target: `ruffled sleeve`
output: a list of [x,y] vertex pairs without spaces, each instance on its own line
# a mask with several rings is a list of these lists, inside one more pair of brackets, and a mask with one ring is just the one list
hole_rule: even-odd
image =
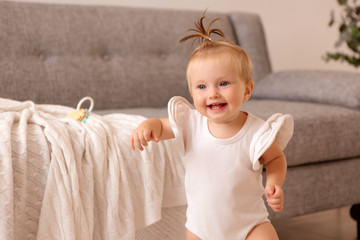
[[175,140],[180,151],[183,156],[185,152],[185,148],[186,130],[187,130],[186,125],[189,114],[193,108],[191,104],[184,98],[183,97],[175,96],[170,99],[168,103],[168,114],[170,123],[175,136]]
[[259,161],[260,158],[271,145],[275,139],[283,151],[291,138],[293,134],[294,123],[291,115],[287,114],[284,115],[279,113],[276,113],[269,118],[259,129],[255,134],[251,142],[250,149],[250,158],[252,162],[254,170],[259,170],[262,166]]

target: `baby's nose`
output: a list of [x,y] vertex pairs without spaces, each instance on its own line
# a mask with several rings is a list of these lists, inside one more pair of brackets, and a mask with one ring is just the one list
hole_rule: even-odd
[[220,97],[220,95],[217,89],[215,88],[211,88],[209,92],[209,96],[211,99]]

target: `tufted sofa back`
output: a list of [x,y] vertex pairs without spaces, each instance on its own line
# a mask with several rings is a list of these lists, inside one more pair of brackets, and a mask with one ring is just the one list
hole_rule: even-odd
[[[185,76],[186,66],[192,50],[191,43],[179,44],[179,39],[186,35],[188,29],[193,27],[193,23],[203,14],[199,11],[183,11],[104,6],[86,6],[12,2],[0,1],[0,97],[21,100],[31,100],[37,103],[56,104],[75,106],[81,98],[88,95],[93,97],[96,103],[95,109],[114,109],[138,107],[165,107],[169,99],[176,94],[190,99],[187,89]],[[230,39],[237,41],[249,52],[255,65],[254,80],[260,79],[271,71],[262,25],[258,16],[244,13],[223,14],[217,13],[208,13],[210,17],[222,17],[216,26],[222,29]]]

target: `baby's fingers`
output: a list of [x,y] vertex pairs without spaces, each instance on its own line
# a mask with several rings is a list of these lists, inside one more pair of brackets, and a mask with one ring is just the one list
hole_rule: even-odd
[[282,188],[276,185],[268,185],[270,186],[266,186],[265,193],[266,197],[268,198],[272,197],[270,198],[278,198],[282,196],[283,195],[283,191]]
[[135,151],[134,140],[134,138],[132,134],[129,138],[129,145],[131,149],[131,150]]
[[152,133],[151,137],[155,142],[159,142],[160,140],[158,136],[156,134]]
[[142,131],[143,141],[141,141],[147,145],[147,142],[151,141],[151,132],[149,130],[145,129]]
[[273,196],[275,198],[279,198],[283,197],[283,192],[282,188],[276,185],[275,186],[275,190]]
[[283,207],[283,202],[284,204],[283,197],[279,197],[281,198],[268,198],[267,201],[268,205],[276,212],[278,212],[282,211]]
[[146,143],[145,147],[148,143],[149,142],[153,140],[156,142],[159,142],[160,139],[159,138],[154,132],[155,131],[150,131],[146,129],[144,129],[143,134],[145,141],[146,139]]
[[147,144],[142,135],[138,133],[134,132],[136,133],[133,133],[129,140],[130,146],[132,150],[135,150],[135,145],[139,150],[143,151],[144,149],[142,144],[145,142],[146,146]]
[[141,134],[139,134],[138,137],[139,141],[138,139],[138,145],[137,145],[140,150],[142,151],[144,150],[143,146],[148,146],[148,141],[150,140],[146,140],[150,138],[149,137],[145,135]]
[[277,204],[273,205],[269,204],[270,207],[276,212],[281,212],[283,209],[283,204]]
[[138,136],[136,136],[134,140],[134,143],[137,148],[141,151],[143,151],[144,150],[142,144],[141,146],[141,142]]
[[265,190],[265,194],[266,198],[272,197],[275,193],[275,186],[273,185],[269,185],[267,186],[266,186]]
[[267,201],[268,204],[271,205],[277,205],[282,203],[282,198],[268,198]]
[[149,143],[152,139],[153,140],[157,142],[159,141],[159,137],[156,135],[155,135],[153,131],[148,129],[149,128],[142,127],[138,127],[132,134],[129,139],[129,143],[132,150],[135,150],[135,147],[142,151],[144,150],[143,146],[148,146],[148,141]]
[[148,146],[148,142],[150,141],[150,134],[147,130],[143,130],[141,134],[140,132],[138,136],[139,138],[139,140],[143,147],[144,146]]

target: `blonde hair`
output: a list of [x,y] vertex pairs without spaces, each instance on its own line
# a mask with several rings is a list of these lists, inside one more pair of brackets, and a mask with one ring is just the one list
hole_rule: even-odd
[[[253,69],[251,60],[249,56],[245,50],[235,43],[227,39],[225,35],[222,30],[216,28],[214,29],[211,28],[212,24],[221,18],[216,18],[211,21],[206,30],[203,23],[205,18],[207,18],[205,15],[206,11],[205,11],[199,21],[195,23],[196,29],[191,29],[187,30],[195,32],[186,36],[180,40],[180,43],[187,41],[189,39],[194,38],[193,45],[196,40],[198,40],[199,44],[194,50],[188,63],[187,70],[187,78],[188,86],[191,93],[191,81],[189,73],[190,66],[192,62],[196,59],[200,58],[204,58],[216,54],[221,54],[225,55],[228,59],[230,64],[234,64],[235,69],[238,69],[241,78],[247,83],[252,80],[252,73]],[[215,34],[221,37],[223,39],[217,40],[211,38],[211,34]]]

